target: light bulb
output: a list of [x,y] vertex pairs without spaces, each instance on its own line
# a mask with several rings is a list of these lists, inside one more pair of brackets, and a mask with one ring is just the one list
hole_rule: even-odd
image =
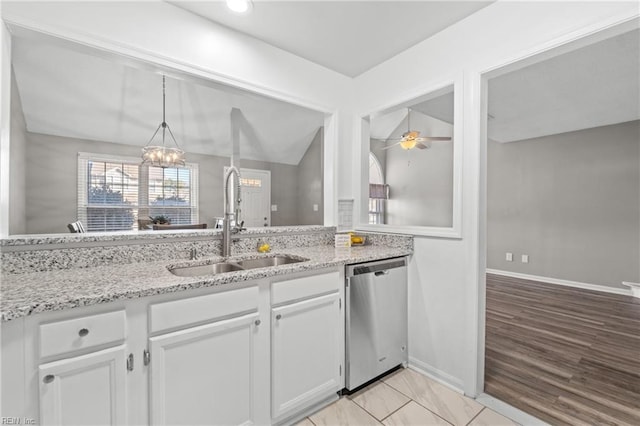
[[238,13],[246,13],[250,11],[252,7],[252,4],[250,0],[226,0],[227,7],[232,11]]
[[403,149],[408,150],[413,148],[416,146],[416,142],[415,139],[411,139],[403,141],[402,142],[401,140],[400,145]]

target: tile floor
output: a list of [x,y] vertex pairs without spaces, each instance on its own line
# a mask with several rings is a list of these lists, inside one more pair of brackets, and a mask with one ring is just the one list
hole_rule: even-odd
[[351,395],[343,397],[334,403],[302,420],[297,426],[377,425],[396,426],[414,425],[419,426],[435,425],[450,426],[512,426],[517,424],[509,419],[419,373],[409,369],[403,369],[395,372]]

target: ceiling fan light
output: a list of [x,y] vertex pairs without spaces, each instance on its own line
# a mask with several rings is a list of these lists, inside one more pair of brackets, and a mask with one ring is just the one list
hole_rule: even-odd
[[251,11],[252,7],[252,2],[249,0],[226,0],[227,7],[232,11],[236,13],[247,13]]
[[400,142],[400,145],[403,149],[408,150],[409,150],[415,147],[417,142],[416,141],[415,139],[407,139],[409,140],[404,140]]

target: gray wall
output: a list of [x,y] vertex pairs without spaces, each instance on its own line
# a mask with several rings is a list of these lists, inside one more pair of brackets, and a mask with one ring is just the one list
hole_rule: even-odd
[[12,69],[11,78],[11,108],[10,112],[11,116],[10,135],[10,174],[9,178],[11,183],[9,197],[9,234],[23,234],[27,232],[26,217],[26,193],[25,189],[26,183],[25,173],[24,173],[26,157],[26,125],[19,94],[16,83],[14,74]]
[[[383,167],[385,171],[385,183],[390,186],[390,198],[387,203],[385,223],[392,225],[403,225],[451,227],[453,218],[453,146],[453,142],[434,142],[431,148],[422,150],[415,148],[407,151],[398,146],[386,150],[386,157]],[[412,119],[412,124],[424,131],[421,133],[426,136],[452,136],[452,126],[440,120],[417,113]],[[401,132],[406,131],[406,127],[402,127]]]
[[[517,142],[502,144],[490,141],[488,149],[488,267],[502,270],[621,288],[620,281],[640,282],[640,121],[635,121]],[[514,262],[505,261],[506,251],[514,254]],[[521,254],[529,254],[529,264],[521,263]]]
[[296,196],[296,182],[297,166],[277,163],[272,163],[253,160],[241,160],[241,167],[254,169],[271,170],[271,205],[277,205],[277,211],[271,213],[271,226],[291,225],[298,224],[297,219],[298,210]]
[[[77,217],[77,152],[87,152],[136,157],[140,157],[140,147],[88,140],[68,138],[32,133],[27,133],[28,142],[26,146],[27,158],[26,167],[21,169],[26,178],[26,212],[26,233],[61,233],[68,232],[66,225]],[[272,212],[272,225],[298,225],[297,175],[299,166],[248,160],[241,160],[240,167],[271,170],[272,204],[278,204],[278,212]],[[224,166],[229,165],[229,158],[223,157],[188,153],[187,161],[199,164],[199,189],[200,221],[213,226],[213,218],[223,216],[222,183]]]
[[[319,225],[323,224],[323,157],[323,130],[321,127],[316,134],[313,140],[299,164],[297,170],[297,174],[298,218],[297,223],[301,225]],[[312,209],[314,204],[318,206],[317,210]]]

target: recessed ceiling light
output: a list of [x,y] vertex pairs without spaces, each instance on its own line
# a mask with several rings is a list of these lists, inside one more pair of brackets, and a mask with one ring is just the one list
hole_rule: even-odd
[[238,13],[246,13],[250,12],[252,8],[252,4],[251,0],[226,0],[227,7],[232,11]]

